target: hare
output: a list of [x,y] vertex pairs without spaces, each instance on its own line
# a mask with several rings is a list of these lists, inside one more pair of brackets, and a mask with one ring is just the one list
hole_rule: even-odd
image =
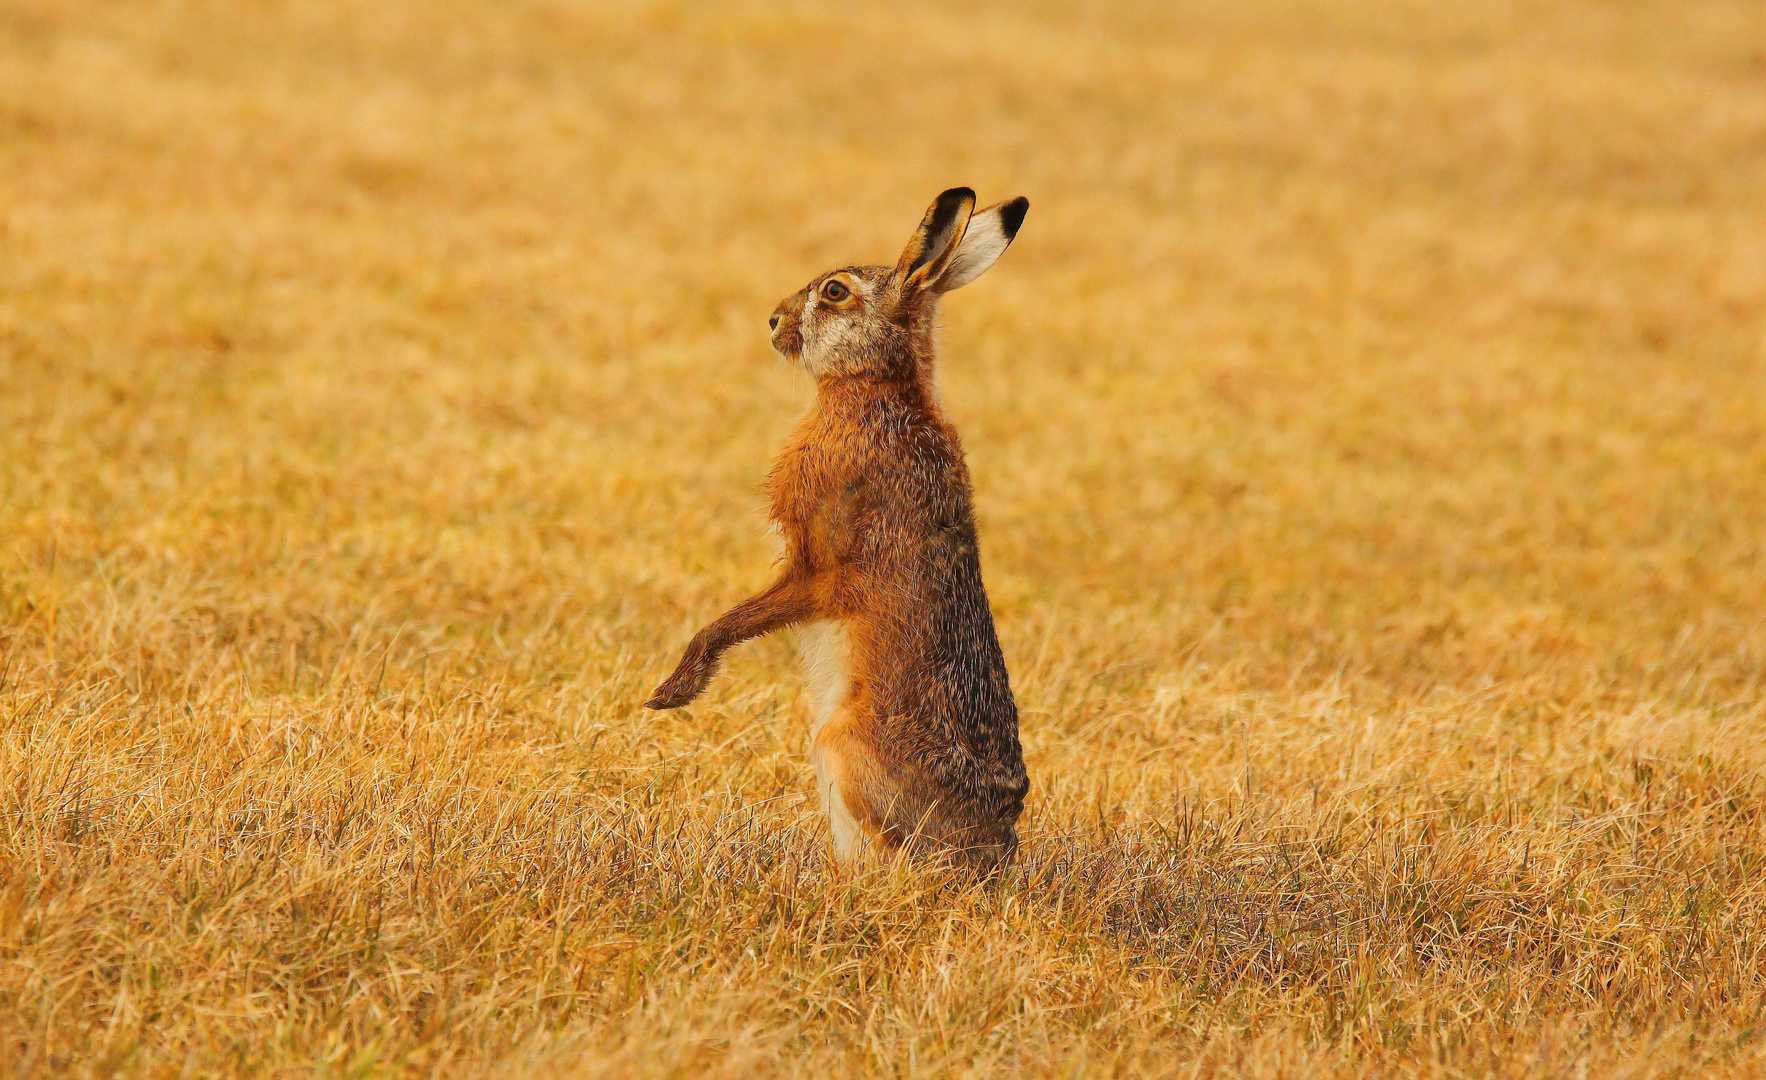
[[1028,782],[1019,742],[1017,711],[981,576],[970,479],[958,435],[944,415],[935,386],[934,317],[939,296],[975,280],[1005,252],[1023,223],[1029,201],[1022,197],[974,213],[974,191],[955,187],[937,196],[895,266],[849,266],[823,274],[780,303],[770,319],[774,349],[815,378],[818,395],[769,472],[764,489],[786,546],[778,580],[701,630],[646,706],[672,710],[701,695],[726,649],[754,637],[801,623],[800,639],[812,700],[811,755],[837,854],[846,859],[901,850],[939,851],[974,869],[988,871],[1011,859]]

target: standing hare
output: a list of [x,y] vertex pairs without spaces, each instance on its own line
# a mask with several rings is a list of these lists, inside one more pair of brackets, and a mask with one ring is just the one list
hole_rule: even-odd
[[769,472],[765,490],[785,543],[782,572],[774,583],[701,630],[647,705],[664,710],[689,704],[705,689],[724,650],[748,639],[798,623],[813,703],[812,758],[836,850],[844,858],[908,848],[940,850],[983,872],[1011,859],[1028,782],[1019,744],[1017,713],[981,576],[970,479],[957,433],[943,413],[935,386],[934,318],[939,295],[974,281],[1006,251],[1029,207],[1023,197],[975,213],[973,190],[955,187],[937,196],[895,266],[846,267],[823,274],[779,304],[770,320],[773,347],[816,379],[817,398]]

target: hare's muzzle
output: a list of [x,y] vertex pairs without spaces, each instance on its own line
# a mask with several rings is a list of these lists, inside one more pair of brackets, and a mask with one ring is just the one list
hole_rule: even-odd
[[776,309],[769,319],[770,343],[777,352],[788,358],[794,358],[801,352],[803,345],[800,329],[800,320],[795,311],[787,310],[788,302]]

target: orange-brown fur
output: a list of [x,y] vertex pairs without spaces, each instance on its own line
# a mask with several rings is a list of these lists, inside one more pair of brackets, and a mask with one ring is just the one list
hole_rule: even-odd
[[847,683],[814,737],[818,772],[858,827],[862,848],[887,851],[913,846],[941,850],[982,869],[1011,858],[1027,782],[1019,745],[1017,714],[980,574],[970,480],[957,434],[940,409],[934,389],[933,314],[938,295],[977,277],[1013,239],[1027,204],[1021,199],[974,214],[969,189],[951,189],[936,200],[895,267],[849,267],[823,274],[779,305],[772,320],[774,346],[815,375],[816,403],[795,429],[767,478],[766,494],[787,546],[779,579],[696,634],[676,670],[648,703],[655,708],[679,707],[703,692],[723,651],[741,641],[792,624],[828,620],[843,626]]

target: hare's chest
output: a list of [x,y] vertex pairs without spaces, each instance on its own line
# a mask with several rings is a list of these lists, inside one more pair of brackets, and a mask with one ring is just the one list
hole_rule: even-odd
[[798,553],[816,567],[825,569],[840,566],[853,558],[863,534],[865,523],[875,510],[876,492],[863,475],[850,470],[795,470],[776,474],[768,489],[770,517],[787,551]]
[[764,485],[772,518],[784,525],[807,522],[836,481],[827,463],[807,445],[787,449],[775,462]]

